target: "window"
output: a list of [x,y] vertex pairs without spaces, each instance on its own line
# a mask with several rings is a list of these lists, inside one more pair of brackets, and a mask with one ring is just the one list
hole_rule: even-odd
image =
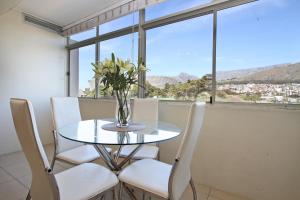
[[209,101],[211,90],[212,56],[212,22],[213,18],[212,15],[208,15],[153,29],[147,31],[146,49],[147,55],[147,59],[146,63],[150,71],[147,72],[146,81],[146,97],[157,97],[162,99],[181,100],[192,100]]
[[78,65],[79,73],[79,92],[78,96],[83,97],[94,97],[95,95],[95,89],[94,72],[92,71],[92,67],[91,63],[95,63],[95,45],[91,45],[80,48],[79,49],[79,56],[78,54],[79,60],[79,67]]
[[71,36],[70,37],[70,42],[71,44],[81,41],[91,38],[96,37],[96,28],[92,28],[92,29],[82,32],[75,34]]
[[[297,9],[300,5],[299,1],[294,0],[284,1],[277,1],[265,0],[226,9],[217,12],[217,72],[216,101],[223,102],[278,103],[300,104],[300,28],[297,24],[300,14]],[[174,100],[188,100],[209,101],[212,93],[213,14],[207,15],[155,28],[147,26],[146,37],[146,65],[150,70],[146,74],[145,96]],[[100,42],[99,55],[101,61],[110,57],[113,51],[117,57],[124,59],[133,59],[137,64],[138,56],[138,33],[135,33]],[[79,54],[79,80],[80,96],[95,96],[95,83],[90,63],[95,61],[95,45],[79,48],[77,52],[73,52],[73,56]],[[188,1],[176,0],[167,0],[162,3],[146,8],[146,21],[147,21],[209,3],[212,0],[192,0]],[[138,13],[134,13],[101,25],[99,29],[101,35],[109,33],[138,23]],[[80,41],[96,36],[95,29],[71,36],[72,40]],[[133,87],[132,95],[136,95],[138,89]],[[100,96],[107,95],[102,92],[100,84],[99,89]]]
[[[111,59],[111,54],[114,53],[116,57],[125,60],[130,59],[128,60],[135,61],[132,63],[137,64],[138,56],[138,35],[139,34],[135,33],[133,34],[125,35],[123,36],[108,40],[104,41],[100,43],[100,61],[104,61],[106,59]],[[102,91],[103,86],[101,84],[99,87],[99,92],[100,96],[103,96],[110,95],[111,91],[105,92]],[[136,87],[134,88],[133,88],[130,95],[132,96],[136,96],[137,94],[137,87]]]
[[127,27],[131,26],[134,24],[138,24],[139,22],[139,17],[138,12],[135,12],[114,20],[103,24],[101,24],[99,29],[100,35],[103,34]]
[[[115,56],[123,59],[131,59],[133,58],[136,62],[137,58],[138,54],[137,55],[138,49],[138,37],[137,33],[133,33],[135,34],[131,34],[119,37],[101,42],[100,45],[100,61],[102,61],[107,58],[110,60],[111,56],[112,51],[115,55]],[[132,49],[133,51],[133,56],[132,53]]]
[[213,0],[191,0],[187,1],[181,0],[166,0],[161,3],[151,6],[150,7],[146,9],[146,21],[154,19],[160,17],[177,12],[181,11],[208,3],[212,1]]
[[216,100],[226,102],[244,102],[267,103],[300,103],[300,27],[296,24],[299,24],[300,14],[299,10],[300,2],[295,0],[289,1],[260,1],[228,9],[218,12],[217,64],[217,83]]

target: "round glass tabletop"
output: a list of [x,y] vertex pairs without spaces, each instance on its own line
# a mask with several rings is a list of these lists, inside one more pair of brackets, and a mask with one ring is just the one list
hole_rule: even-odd
[[163,141],[171,139],[181,134],[182,130],[178,128],[172,124],[158,121],[154,122],[143,122],[145,128],[137,131],[123,132],[112,131],[104,130],[102,126],[109,123],[112,123],[112,120],[102,120],[99,119],[95,120],[88,120],[82,121],[68,125],[62,128],[57,130],[60,135],[65,138],[71,140],[86,143],[92,144],[109,145],[128,145],[141,144],[154,143]]

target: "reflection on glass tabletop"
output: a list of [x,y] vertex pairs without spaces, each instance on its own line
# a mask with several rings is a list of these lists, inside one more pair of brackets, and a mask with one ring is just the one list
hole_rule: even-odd
[[98,119],[96,120],[89,120],[81,121],[76,123],[70,124],[62,128],[57,130],[60,135],[65,138],[71,140],[86,143],[93,144],[114,145],[118,145],[125,144],[123,145],[143,144],[159,142],[171,139],[176,137],[181,134],[182,130],[172,124],[159,121],[151,122],[143,122],[145,129],[137,131],[129,132],[124,132],[108,131],[103,129],[102,126],[105,124],[111,123],[114,121],[110,119]]

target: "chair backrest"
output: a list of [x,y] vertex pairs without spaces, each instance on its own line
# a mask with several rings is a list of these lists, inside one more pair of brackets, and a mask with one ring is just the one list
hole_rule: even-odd
[[[77,97],[52,97],[51,99],[52,117],[53,123],[55,130],[57,130],[69,124],[74,123],[81,121],[81,116],[78,99]],[[56,149],[58,154],[59,153],[82,145],[84,144],[68,140],[62,137],[58,134],[57,135],[57,144]]]
[[132,118],[133,122],[154,122],[158,120],[158,99],[152,98],[135,98],[133,101],[133,109]]
[[39,136],[38,132],[35,118],[33,110],[32,105],[28,100],[22,99],[11,99],[10,103],[11,107],[11,110],[16,131],[21,145],[31,169],[32,175],[32,182],[30,190],[30,194],[32,199],[36,199],[55,200],[59,199],[59,193],[55,179],[55,178],[51,171],[50,166],[48,161]]
[[172,193],[170,195],[172,196],[172,200],[179,200],[184,192],[190,181],[191,177],[191,171],[190,169],[194,151],[200,134],[204,116],[205,108],[205,103],[193,103],[191,107],[187,125],[182,141],[178,150],[175,162],[170,179],[169,186],[169,190],[171,186]]

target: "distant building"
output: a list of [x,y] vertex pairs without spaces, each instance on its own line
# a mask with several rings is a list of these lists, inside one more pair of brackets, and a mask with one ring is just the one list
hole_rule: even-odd
[[95,79],[94,78],[90,80],[88,80],[90,91],[93,91],[95,88]]

